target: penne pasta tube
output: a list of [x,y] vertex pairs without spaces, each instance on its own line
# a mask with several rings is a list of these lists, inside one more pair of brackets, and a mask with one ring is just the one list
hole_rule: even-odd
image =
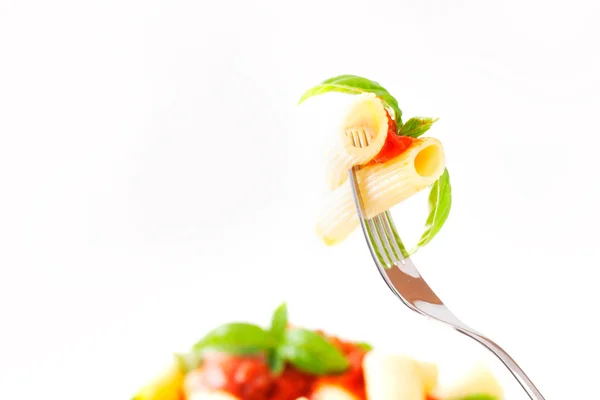
[[[347,172],[352,166],[366,164],[381,150],[386,140],[388,128],[388,118],[382,101],[372,93],[364,93],[356,96],[339,129],[332,146],[328,152],[328,160],[326,181],[329,189],[333,190],[342,185],[347,178]],[[361,139],[363,147],[354,145],[352,139],[353,134]]]
[[180,400],[183,395],[184,375],[179,369],[177,365],[173,364],[170,368],[158,376],[138,392],[133,398],[133,400]]
[[423,400],[425,397],[424,386],[419,368],[416,361],[408,357],[395,355],[385,354],[371,351],[364,358],[363,365],[365,377],[366,392],[368,400]]
[[485,365],[480,365],[475,368],[464,378],[460,381],[450,386],[438,389],[435,394],[436,398],[443,400],[458,400],[470,396],[474,396],[478,395],[482,396],[486,395],[498,399],[503,399],[503,389],[489,369]]
[[341,386],[329,384],[323,384],[317,386],[317,387],[310,396],[311,400],[359,400],[361,399],[345,388]]
[[[434,183],[443,173],[445,166],[445,155],[440,141],[434,138],[427,137],[421,139],[417,139],[410,148],[398,156],[384,163],[366,166],[357,171],[357,179],[367,218],[371,218],[387,210]],[[344,240],[359,224],[351,189],[347,181],[330,193],[325,205],[316,224],[316,233],[327,245],[334,245]]]
[[438,366],[433,363],[428,363],[417,361],[417,368],[422,379],[425,393],[429,395],[437,385],[438,381]]

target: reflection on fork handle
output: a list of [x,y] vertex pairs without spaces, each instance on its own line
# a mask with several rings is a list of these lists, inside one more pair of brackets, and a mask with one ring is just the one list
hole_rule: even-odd
[[532,400],[545,400],[542,395],[533,383],[513,359],[497,344],[483,335],[469,327],[457,318],[435,293],[423,278],[409,257],[404,257],[399,250],[402,246],[392,219],[389,214],[383,213],[371,219],[365,218],[364,205],[359,190],[355,167],[349,171],[349,182],[361,227],[370,252],[380,274],[393,293],[410,309],[426,317],[434,319],[477,341],[497,356],[517,380]]
[[[532,400],[546,400],[534,384],[508,353],[497,344],[483,335],[466,325],[455,316],[443,303],[420,276],[416,278],[408,274],[399,267],[394,267],[389,269],[380,269],[382,276],[394,294],[407,306],[414,311],[428,318],[436,320],[477,341],[494,354],[509,370]],[[404,262],[412,266],[412,261],[408,257]]]

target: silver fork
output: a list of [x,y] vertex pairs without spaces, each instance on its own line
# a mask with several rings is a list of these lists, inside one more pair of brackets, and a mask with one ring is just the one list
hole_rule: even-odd
[[[365,218],[364,205],[359,191],[356,174],[357,166],[349,170],[349,181],[357,210],[360,223],[371,254],[383,279],[394,294],[407,306],[412,310],[426,317],[434,319],[477,341],[498,357],[502,363],[506,366],[532,400],[545,400],[542,395],[525,373],[511,357],[498,345],[487,337],[471,328],[458,319],[444,304],[422,277],[409,257],[404,257],[405,251],[389,212],[380,213],[371,219]],[[354,130],[345,133],[352,138],[354,146],[364,147],[368,142],[369,135],[366,131],[361,133]]]

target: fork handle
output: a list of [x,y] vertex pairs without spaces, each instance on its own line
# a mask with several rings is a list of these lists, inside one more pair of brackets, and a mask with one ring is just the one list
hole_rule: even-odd
[[506,366],[511,373],[516,379],[532,400],[545,400],[540,392],[525,373],[508,353],[497,344],[488,338],[467,330],[457,327],[456,329],[460,332],[474,339],[484,346],[499,358],[502,363]]

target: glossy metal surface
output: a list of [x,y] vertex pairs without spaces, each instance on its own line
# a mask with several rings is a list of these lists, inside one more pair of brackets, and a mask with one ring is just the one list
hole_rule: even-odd
[[398,239],[398,235],[390,214],[386,212],[369,219],[364,218],[364,208],[357,184],[356,172],[353,168],[349,173],[349,180],[362,229],[371,254],[383,279],[395,295],[407,306],[414,311],[424,316],[432,318],[445,324],[480,343],[497,356],[510,371],[532,400],[544,400],[543,396],[524,372],[510,356],[498,345],[480,333],[469,327],[461,321],[449,310],[421,276]]

